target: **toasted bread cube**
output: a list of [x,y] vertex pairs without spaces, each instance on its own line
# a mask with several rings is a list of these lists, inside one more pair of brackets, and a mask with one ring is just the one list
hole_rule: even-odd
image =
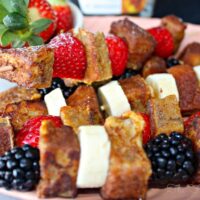
[[161,26],[163,26],[167,29],[168,29],[171,34],[172,34],[174,41],[175,47],[175,51],[178,50],[179,47],[185,35],[186,24],[183,21],[183,20],[173,15],[169,15],[162,18],[161,22]]
[[51,83],[53,70],[54,56],[53,50],[44,46],[39,46],[41,47],[33,47],[14,49],[16,48],[6,49],[0,49],[0,78],[6,79],[12,82],[16,82],[19,85],[23,87],[30,88],[45,88],[50,87]]
[[40,158],[41,179],[37,189],[37,193],[38,197],[42,198],[53,197],[61,197],[70,198],[75,197],[77,193],[76,182],[78,170],[80,154],[80,149],[77,137],[71,128],[64,126],[60,128],[56,128],[51,121],[45,120],[42,124],[40,128],[40,142],[39,140]]
[[97,114],[96,111],[88,107],[84,108],[81,106],[74,107],[68,106],[66,106],[61,108],[61,118],[64,124],[64,125],[72,127],[75,132],[78,133],[78,130],[79,126],[88,125],[98,125],[102,124],[102,120],[103,119],[99,118],[98,112]]
[[0,156],[4,155],[4,153],[10,150],[14,147],[14,135],[12,127],[8,118],[0,118]]
[[68,85],[75,84],[78,82],[83,82],[87,84],[91,84],[94,82],[99,82],[103,81],[108,80],[112,77],[112,73],[111,62],[109,58],[109,54],[107,45],[105,39],[105,37],[103,33],[99,33],[95,34],[89,32],[83,29],[80,29],[76,32],[75,30],[73,34],[84,44],[86,51],[87,63],[87,67],[84,78],[85,79],[81,80],[66,79],[65,82]]
[[0,93],[0,111],[1,113],[4,112],[5,109],[8,104],[18,103],[22,101],[28,101],[39,100],[41,97],[40,93],[35,89],[28,89],[19,87],[15,87],[10,89],[9,89]]
[[146,31],[140,27],[133,23],[133,22],[126,18],[127,19],[117,21],[112,23],[110,32],[115,35],[116,35],[125,39],[128,45],[129,50],[128,67],[134,69],[140,69],[148,58],[151,56],[154,51],[154,49],[156,45],[156,43],[153,37]]
[[143,69],[142,70],[142,77],[146,78],[148,76],[152,74],[162,73],[166,73],[167,72],[166,63],[164,59],[156,56],[151,57],[148,61],[147,59],[147,61],[144,65]]
[[131,106],[132,110],[139,112],[146,112],[146,109],[147,103],[151,96],[151,92],[149,87],[141,76],[137,75],[138,76],[133,76],[133,77],[122,80],[119,81],[120,84]]
[[183,120],[181,114],[179,105],[177,99],[175,95],[171,95],[161,99],[153,99],[149,100],[148,105],[148,111],[150,118],[151,130],[151,134],[154,136],[158,135],[162,133],[169,134],[174,131],[182,133],[184,130]]
[[200,110],[200,88],[198,80],[192,67],[188,65],[177,65],[179,66],[175,66],[169,69],[168,70],[169,73],[172,74],[176,81],[177,86],[179,93],[180,100],[180,104],[181,112],[185,115],[191,114],[193,112]]
[[10,120],[12,125],[15,132],[19,131],[23,126],[25,123],[27,121],[32,118],[43,115],[47,115],[48,113],[46,107],[43,102],[37,101],[21,101],[23,102],[11,104],[7,105],[3,113],[0,114],[0,116],[4,117],[8,117]]
[[105,126],[112,144],[111,146],[110,165],[108,174],[106,182],[102,188],[101,193],[103,198],[106,199],[120,200],[121,199],[125,200],[132,199],[138,199],[140,198],[145,199],[146,194],[148,185],[148,181],[151,175],[151,165],[142,146],[142,133],[136,131],[135,125],[131,119],[127,117],[120,118],[114,117],[110,117],[106,119]]
[[194,42],[189,44],[183,49],[183,50],[179,57],[179,59],[183,61],[184,63],[189,65],[191,66],[195,66],[200,65],[200,43],[196,42]]

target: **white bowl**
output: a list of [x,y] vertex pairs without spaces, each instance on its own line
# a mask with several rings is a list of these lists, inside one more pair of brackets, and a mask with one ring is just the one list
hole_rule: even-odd
[[69,5],[72,11],[73,17],[74,27],[75,29],[80,28],[84,27],[83,26],[83,15],[79,8],[73,3],[72,2],[68,2]]

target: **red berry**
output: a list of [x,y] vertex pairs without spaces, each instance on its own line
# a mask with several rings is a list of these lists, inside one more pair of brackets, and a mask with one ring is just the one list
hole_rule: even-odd
[[51,38],[55,31],[56,27],[56,16],[53,9],[52,8],[49,3],[45,0],[30,0],[29,3],[29,17],[32,22],[42,18],[46,18],[52,20],[52,22],[48,28],[40,33],[40,37],[42,37],[44,41],[48,41]]
[[78,39],[72,36],[68,33],[64,33],[57,36],[50,41],[49,46],[50,47],[54,49],[54,60],[55,58],[54,65],[54,69],[53,76],[55,77],[64,78],[83,79],[85,73],[87,60],[86,59],[85,47],[84,46]]
[[51,116],[40,116],[31,119],[26,122],[21,130],[17,133],[16,138],[16,145],[19,146],[23,146],[24,144],[28,144],[34,147],[38,147],[39,138],[40,132],[39,130],[42,122],[44,120],[51,120],[57,128],[62,126],[62,122],[60,118],[61,117]]
[[184,125],[185,129],[189,128],[193,123],[196,118],[200,118],[200,112],[198,112],[192,115],[187,119],[184,121]]
[[150,140],[151,136],[150,121],[150,119],[148,115],[143,113],[140,113],[140,114],[143,118],[145,122],[144,128],[143,131],[143,143],[144,145]]
[[128,47],[125,41],[119,37],[112,35],[110,35],[106,37],[106,41],[108,46],[109,51],[109,55],[111,62],[113,75],[115,76],[119,76],[123,74],[125,70],[128,58]]
[[67,5],[65,6],[53,6],[53,8],[55,12],[57,19],[57,27],[56,32],[57,34],[60,33],[66,32],[71,29],[73,28],[73,18],[71,10],[69,6]]
[[155,50],[155,54],[158,56],[163,57],[161,58],[166,58],[172,55],[174,51],[175,47],[173,37],[169,31],[166,28],[162,27],[157,27],[149,29],[148,28],[148,32],[153,36],[157,43]]

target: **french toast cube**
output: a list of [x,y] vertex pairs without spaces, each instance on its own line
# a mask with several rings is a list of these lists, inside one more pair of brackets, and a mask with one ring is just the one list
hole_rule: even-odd
[[142,77],[145,78],[152,74],[163,73],[167,73],[167,69],[165,60],[164,59],[157,56],[152,56],[151,58],[146,61],[142,70]]
[[84,109],[88,108],[94,111],[94,112],[97,116],[95,117],[100,120],[98,121],[101,123],[105,122],[104,121],[102,114],[101,115],[98,99],[96,93],[93,87],[91,86],[87,86],[81,85],[83,86],[79,86],[72,95],[71,94],[67,100],[67,105],[74,107],[80,106]]
[[12,88],[7,90],[0,93],[0,113],[4,112],[5,109],[8,104],[18,103],[22,101],[30,101],[39,100],[41,98],[41,94],[35,89],[28,89],[20,87],[14,87]]
[[194,42],[189,44],[183,49],[183,50],[180,55],[179,58],[181,60],[186,64],[190,65],[191,66],[195,66],[200,65],[200,43],[196,42]]
[[53,197],[60,197],[71,198],[75,197],[77,193],[76,182],[78,170],[80,155],[80,149],[78,139],[74,132],[70,127],[64,126],[60,128],[56,128],[51,121],[45,120],[42,124],[40,128],[40,139],[39,143],[40,155],[40,163],[41,179],[39,184],[37,188],[37,193],[38,197],[42,198]]
[[130,104],[132,109],[133,110],[137,112],[146,112],[146,108],[148,100],[151,98],[151,92],[149,87],[141,76],[137,75],[138,76],[132,76],[132,77],[121,80],[119,80],[119,82]]
[[173,15],[169,15],[164,17],[161,19],[161,26],[165,27],[172,35],[174,40],[175,50],[176,51],[177,51],[185,35],[185,30],[187,26],[186,25],[183,21],[183,20]]
[[48,48],[45,46],[39,46],[35,47],[19,48],[4,49],[0,49],[0,78],[6,79],[12,82],[14,82],[23,87],[30,88],[45,88],[50,87],[52,78],[54,58],[54,53],[52,49]]
[[108,175],[105,183],[101,190],[101,194],[104,199],[122,200],[137,199],[141,198],[145,199],[146,194],[147,190],[149,177],[151,176],[151,166],[150,162],[147,157],[142,146],[142,136],[141,132],[137,132],[132,119],[126,117],[122,118],[112,117],[106,118],[105,127],[106,129],[112,144],[111,146],[110,163]]
[[145,61],[151,56],[154,51],[156,44],[156,43],[154,39],[148,32],[137,25],[128,19],[126,17],[124,20],[120,20],[112,23],[110,32],[113,34],[125,39],[128,45],[129,50],[128,67],[134,69],[141,69]]
[[70,106],[66,106],[61,108],[61,118],[64,124],[64,125],[72,127],[75,132],[78,133],[78,130],[79,126],[88,125],[99,125],[103,124],[103,122],[101,118],[100,119],[98,113],[96,113],[96,111],[88,107],[84,108],[81,106],[72,107]]
[[107,45],[105,39],[105,37],[103,33],[99,33],[95,34],[87,31],[83,29],[79,29],[78,31],[73,33],[75,37],[76,37],[84,44],[86,52],[87,62],[87,66],[84,78],[83,80],[75,80],[71,79],[64,81],[68,84],[72,83],[73,85],[77,82],[83,82],[87,84],[91,84],[94,82],[99,82],[103,81],[108,80],[112,77],[112,73],[111,62],[109,58],[109,54]]
[[148,113],[150,117],[151,131],[152,136],[156,136],[162,133],[169,134],[172,132],[178,132],[182,133],[184,130],[183,120],[181,114],[179,105],[177,99],[175,95],[171,95],[161,99],[150,99],[148,103]]
[[178,65],[168,69],[168,71],[171,75],[172,74],[176,81],[177,86],[179,93],[180,101],[180,105],[181,111],[183,115],[187,115],[199,110],[200,110],[200,88],[198,80],[194,71],[192,67],[188,65]]
[[0,116],[9,118],[15,132],[18,132],[29,119],[39,116],[48,115],[47,109],[44,103],[40,101],[22,101],[20,102],[7,105],[3,113],[0,113]]
[[12,127],[10,122],[8,118],[4,118],[0,117],[0,156],[4,155],[4,153],[10,150],[14,147],[14,135]]

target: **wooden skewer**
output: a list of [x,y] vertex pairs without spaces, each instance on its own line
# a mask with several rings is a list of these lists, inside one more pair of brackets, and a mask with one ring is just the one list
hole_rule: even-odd
[[12,71],[14,68],[11,66],[4,66],[0,67],[0,72]]

